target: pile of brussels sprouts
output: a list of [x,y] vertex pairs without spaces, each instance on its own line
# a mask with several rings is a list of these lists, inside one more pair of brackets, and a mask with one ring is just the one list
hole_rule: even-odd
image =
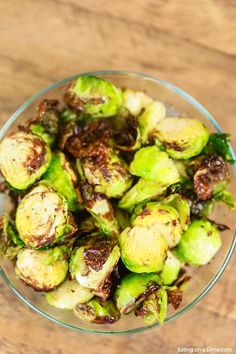
[[13,204],[12,212],[2,215],[0,223],[0,252],[14,263],[16,276],[27,285],[38,291],[44,292],[49,304],[63,310],[70,310],[81,320],[97,323],[112,323],[118,320],[122,314],[126,315],[132,312],[143,319],[148,326],[158,322],[162,324],[167,315],[168,303],[177,309],[182,299],[182,293],[189,279],[184,266],[188,265],[196,267],[208,264],[221,246],[220,232],[227,227],[210,220],[209,216],[215,203],[224,202],[232,209],[236,207],[236,200],[226,188],[230,178],[228,163],[232,163],[228,142],[230,137],[226,134],[210,134],[207,128],[198,120],[191,118],[167,117],[164,103],[152,99],[144,93],[129,89],[119,89],[109,82],[97,77],[81,76],[66,89],[63,102],[48,99],[41,102],[35,115],[28,123],[4,138],[0,145],[0,169],[4,180],[1,184],[1,191],[9,195]]

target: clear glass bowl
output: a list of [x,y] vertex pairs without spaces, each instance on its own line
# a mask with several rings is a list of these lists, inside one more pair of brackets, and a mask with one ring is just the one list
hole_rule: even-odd
[[[0,131],[0,140],[8,133],[16,129],[19,124],[22,124],[34,116],[37,107],[40,101],[45,98],[62,99],[66,86],[74,79],[84,74],[95,75],[109,80],[119,87],[127,87],[145,92],[153,98],[160,100],[165,103],[168,109],[168,116],[174,116],[179,115],[193,117],[199,119],[212,131],[222,132],[220,126],[203,106],[188,94],[177,87],[165,81],[146,75],[137,73],[118,71],[103,71],[99,72],[86,73],[67,78],[52,85],[44,89],[31,98],[26,102],[13,114]],[[1,263],[0,273],[2,277],[8,285],[15,293],[22,300],[30,307],[40,314],[52,321],[69,328],[80,331],[101,334],[120,334],[140,332],[154,327],[158,327],[158,324],[151,327],[145,326],[143,322],[137,318],[131,315],[125,316],[119,321],[111,325],[99,325],[82,322],[74,316],[71,311],[55,309],[47,304],[42,294],[37,292],[26,286],[17,279],[15,275],[12,263],[1,258]],[[189,269],[192,276],[188,289],[184,294],[183,301],[179,309],[176,311],[169,309],[169,313],[166,323],[176,319],[190,309],[204,297],[218,280],[226,267],[234,250],[236,239],[234,231],[235,227],[234,223],[235,215],[231,214],[223,205],[219,205],[215,208],[213,218],[216,220],[230,226],[230,230],[225,231],[222,238],[223,243],[221,249],[209,265],[195,269]],[[5,195],[1,194],[0,199],[0,215],[10,208],[9,201]],[[236,186],[231,182],[230,190],[235,192]],[[232,182],[234,176],[232,172]]]

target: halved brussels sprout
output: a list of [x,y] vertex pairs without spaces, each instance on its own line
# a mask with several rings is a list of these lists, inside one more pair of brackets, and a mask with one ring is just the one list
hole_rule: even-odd
[[55,141],[57,137],[59,129],[59,117],[58,106],[59,102],[56,100],[49,100],[45,99],[39,104],[38,111],[36,119],[30,122],[29,129],[35,134],[40,136],[50,147],[55,145]]
[[53,188],[67,200],[69,211],[76,211],[81,209],[82,199],[78,186],[78,180],[76,175],[70,163],[66,157],[63,153],[58,151],[53,154],[51,162],[49,167],[46,172],[43,176],[43,179],[47,181]]
[[95,191],[104,194],[110,198],[117,198],[122,196],[127,189],[129,189],[132,184],[132,178],[128,171],[128,167],[124,161],[111,149],[104,145],[100,144],[99,146],[95,146],[92,151],[89,152],[88,157],[81,161],[81,165],[83,169],[85,178],[87,179],[88,183],[94,186]]
[[77,304],[74,309],[74,313],[80,320],[100,324],[109,323],[111,324],[119,320],[120,316],[119,312],[111,300],[109,300],[105,302],[98,299],[93,299],[88,302],[89,303],[83,304]]
[[58,194],[50,187],[45,182],[41,182],[28,193],[21,201],[17,208],[16,215],[16,226],[20,237],[24,242],[26,246],[34,248],[41,248],[57,241],[64,236],[73,234],[77,229],[73,218],[69,213],[67,203],[63,197]]
[[174,256],[173,252],[167,251],[167,258],[165,262],[164,267],[160,275],[164,285],[171,285],[178,277],[182,264],[178,258]]
[[120,208],[125,209],[131,213],[135,206],[136,205],[149,199],[152,198],[159,196],[164,193],[168,186],[169,185],[163,184],[162,184],[142,178],[140,178],[138,182],[130,189],[128,191],[123,197],[119,200],[118,205]]
[[148,96],[142,92],[138,91],[135,91],[131,89],[126,89],[123,91],[124,107],[134,116],[138,116],[145,107],[152,102],[152,99]]
[[141,317],[148,326],[152,325],[155,323],[159,323],[162,325],[165,320],[167,316],[167,312],[168,300],[167,292],[165,289],[161,288],[154,292],[150,295],[148,297],[144,302],[139,309],[135,310],[135,315]]
[[85,114],[91,115],[95,118],[107,117],[111,116],[116,115],[119,111],[123,102],[122,94],[121,90],[117,88],[109,82],[103,79],[93,76],[81,76],[75,81],[71,84],[67,91],[65,95],[65,101],[68,106],[72,107]]
[[86,209],[93,216],[97,223],[99,228],[104,234],[110,236],[119,234],[119,226],[117,221],[114,215],[114,211],[111,203],[107,197],[99,193],[95,192],[91,186],[85,183],[81,183],[81,189]]
[[152,293],[158,289],[161,282],[160,277],[155,274],[129,274],[122,279],[120,283],[115,292],[115,298],[117,307],[121,313],[126,314],[130,313],[133,310],[141,303]]
[[51,154],[50,150],[43,140],[37,135],[23,131],[17,131],[4,138],[0,145],[0,169],[2,174],[9,184],[16,189],[22,190],[27,188],[40,178],[47,169],[50,163],[51,158]]
[[165,117],[166,113],[165,105],[163,103],[156,101],[155,101],[146,106],[146,107],[144,111],[138,118],[139,126],[142,142],[144,144],[148,141],[149,135],[155,130],[157,123]]
[[213,224],[206,220],[194,220],[182,236],[180,242],[177,247],[175,253],[179,259],[193,266],[201,266],[207,264],[215,255],[221,246],[221,238],[219,233],[217,229]]
[[121,257],[123,262],[128,269],[133,272],[138,273],[148,273],[161,271],[164,265],[164,262],[166,258],[168,246],[166,241],[162,235],[156,231],[153,227],[146,226],[139,226],[139,225],[132,228],[127,228],[120,234],[119,238],[119,242],[121,250]]
[[57,261],[52,264],[47,265],[47,258],[51,250],[42,250],[23,249],[18,252],[15,270],[17,277],[23,281],[24,283],[38,291],[50,291],[63,282],[66,277],[68,270],[68,264],[67,260],[61,260]]
[[[169,248],[175,247],[179,243],[181,236],[182,229],[180,224],[179,215],[176,209],[168,205],[162,204],[163,203],[150,202],[145,205],[137,207],[131,219],[132,226],[148,228],[147,232],[148,234],[151,227],[155,236],[156,235],[163,238],[168,245]],[[152,245],[149,246],[152,247]]]
[[172,160],[168,156],[166,152],[161,151],[155,146],[150,146],[141,149],[136,153],[132,162],[130,166],[130,173],[137,176],[145,178],[145,179],[155,181],[161,184],[165,184],[169,185],[175,183],[179,181],[179,176],[178,171]]
[[80,285],[94,290],[98,292],[102,289],[105,282],[108,278],[119,260],[120,256],[120,251],[118,246],[112,239],[108,239],[101,235],[97,236],[86,237],[83,244],[79,247],[71,257],[70,266],[70,271],[72,276],[76,278]]
[[226,185],[229,180],[230,175],[229,174],[229,170],[226,162],[219,156],[215,155],[211,155],[204,159],[195,173],[193,178],[194,180],[194,189],[197,195],[200,200],[207,200],[211,198],[214,194],[218,193],[225,188]]
[[66,279],[63,283],[54,290],[46,294],[46,299],[49,304],[57,308],[64,309],[72,310],[77,304],[85,303],[92,299],[94,295],[91,290],[83,287],[75,280]]
[[159,121],[156,126],[155,134],[160,141],[165,147],[167,152],[172,158],[177,159],[188,159],[199,154],[207,143],[209,137],[209,133],[206,127],[199,121],[195,119],[189,118],[179,118],[172,117],[168,118],[165,118]]

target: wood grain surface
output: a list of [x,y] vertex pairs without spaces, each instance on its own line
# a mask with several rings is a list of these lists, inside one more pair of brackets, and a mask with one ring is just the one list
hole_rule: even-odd
[[[20,0],[0,0],[0,124],[3,124],[22,102],[40,89],[60,79],[80,72],[105,69],[124,69],[149,73],[172,82],[187,91],[204,105],[222,124],[223,129],[232,133],[234,145],[236,141],[236,19],[236,0],[132,0],[127,1],[83,0]],[[73,353],[90,354],[94,353],[129,354],[169,354],[178,352],[178,346],[204,347],[231,347],[236,352],[235,342],[236,322],[235,295],[236,291],[235,276],[236,262],[234,258],[210,294],[193,309],[177,320],[159,329],[136,335],[109,337],[82,334],[62,328],[41,317],[28,308],[0,280],[0,354],[68,354]]]

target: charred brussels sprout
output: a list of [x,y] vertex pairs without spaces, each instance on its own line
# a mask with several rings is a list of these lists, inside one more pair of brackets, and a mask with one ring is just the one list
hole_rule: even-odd
[[115,294],[115,298],[117,306],[120,312],[124,314],[128,314],[140,305],[149,295],[157,290],[161,281],[159,276],[155,274],[129,274],[122,279],[121,282],[117,288]]
[[38,291],[50,291],[63,282],[66,277],[68,269],[68,264],[67,260],[60,260],[53,263],[47,264],[47,259],[50,251],[43,250],[43,251],[27,249],[23,249],[18,252],[15,270],[17,277],[23,281],[24,283]]
[[87,237],[86,238],[83,243],[75,252],[71,257],[70,266],[70,271],[72,276],[76,278],[80,285],[94,290],[95,292],[100,293],[102,290],[105,284],[119,260],[120,256],[120,252],[119,248],[113,240],[106,239],[103,235]]
[[208,221],[204,220],[194,220],[190,225],[183,235],[174,253],[184,262],[193,266],[201,266],[207,264],[215,255],[218,251],[221,246],[221,238],[219,233],[217,229],[213,224]]
[[49,100],[45,99],[39,104],[38,111],[36,119],[31,122],[29,126],[30,130],[35,134],[40,136],[50,147],[55,145],[57,136],[59,131],[59,117],[58,106],[59,102],[56,100]]
[[161,184],[165,184],[169,185],[175,183],[179,181],[179,176],[178,171],[172,160],[168,157],[167,153],[161,151],[155,146],[150,146],[141,149],[136,153],[132,162],[130,166],[130,170],[131,174],[141,177],[146,178],[144,179],[155,181]]
[[13,187],[20,190],[26,189],[42,176],[49,166],[51,158],[51,154],[50,150],[43,140],[37,135],[23,131],[18,131],[3,139],[0,145],[0,169],[7,182]]
[[57,241],[64,236],[72,234],[77,230],[77,228],[72,217],[69,213],[67,203],[64,198],[59,195],[50,187],[45,183],[42,182],[34,188],[23,198],[18,207],[16,213],[16,226],[20,237],[24,242],[26,246],[34,248],[41,248]]
[[120,234],[119,238],[119,242],[121,250],[121,257],[123,262],[128,269],[133,272],[138,273],[146,273],[157,272],[163,269],[165,259],[167,255],[167,250],[168,246],[166,241],[163,236],[159,233],[152,227],[147,227],[138,225],[131,228],[127,228]]
[[164,267],[160,275],[164,285],[171,285],[178,277],[182,264],[180,261],[172,252],[168,251],[167,254],[168,255],[164,265]]
[[157,124],[160,120],[164,118],[166,114],[166,110],[164,104],[160,102],[154,101],[148,105],[144,111],[138,118],[139,126],[142,142],[143,144],[147,143],[148,140],[150,135],[154,132]]
[[148,297],[141,306],[140,308],[135,311],[135,315],[141,317],[148,326],[152,325],[156,323],[160,323],[162,325],[165,320],[167,316],[168,297],[167,292],[165,289],[160,288],[155,292],[148,296]]
[[96,223],[102,232],[106,235],[111,236],[119,234],[119,226],[117,221],[114,215],[114,211],[111,203],[107,197],[99,193],[95,192],[91,186],[85,183],[81,183],[81,188],[85,206],[87,210],[93,217],[96,221]]
[[117,114],[119,111],[123,102],[122,94],[120,89],[116,88],[113,84],[103,79],[92,76],[82,76],[72,83],[72,84],[68,89],[65,95],[65,100],[68,105],[76,109],[84,114],[89,114],[95,118],[99,118],[112,116]]
[[177,159],[188,159],[199,154],[207,143],[209,137],[209,133],[206,127],[199,121],[195,119],[187,118],[172,118],[165,118],[156,124],[156,128],[155,135],[165,147],[167,152],[172,158]]
[[219,156],[215,155],[211,155],[204,159],[195,173],[193,178],[194,180],[194,188],[197,195],[200,200],[206,200],[210,199],[213,195],[218,193],[225,188],[226,185],[229,180],[229,170],[226,162]]
[[152,102],[152,99],[148,96],[142,92],[138,91],[135,91],[131,89],[125,89],[123,93],[124,105],[125,108],[134,116],[138,116],[144,108]]
[[80,320],[99,324],[109,323],[111,324],[119,320],[120,316],[119,312],[111,300],[109,300],[105,302],[98,299],[92,299],[92,300],[85,304],[77,304],[74,309],[74,313]]
[[55,152],[52,157],[51,163],[48,169],[42,178],[45,180],[60,194],[67,200],[69,211],[76,211],[82,208],[81,203],[82,205],[82,200],[78,186],[78,180],[76,175],[70,163],[62,152]]
[[54,290],[46,294],[46,299],[49,304],[57,308],[64,309],[72,310],[77,304],[85,303],[92,299],[94,295],[93,294],[91,290],[83,287],[75,280],[66,279],[63,283]]
[[129,189],[132,183],[132,178],[128,171],[128,167],[124,161],[111,149],[101,144],[97,148],[93,149],[89,154],[88,158],[84,159],[81,164],[83,169],[85,178],[87,179],[88,183],[94,186],[95,191],[101,193],[105,194],[108,198],[117,198],[122,196],[127,189]]

